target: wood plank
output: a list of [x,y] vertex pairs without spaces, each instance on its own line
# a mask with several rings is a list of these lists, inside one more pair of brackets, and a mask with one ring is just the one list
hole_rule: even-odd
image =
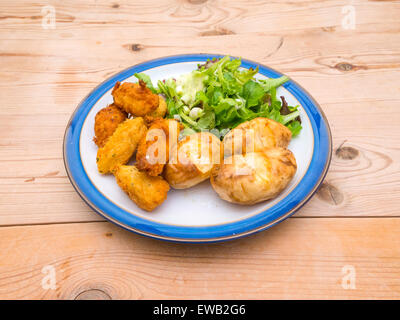
[[[0,298],[35,299],[73,299],[85,292],[99,290],[103,296],[115,299],[263,299],[324,299],[328,298],[345,299],[395,299],[400,297],[400,218],[378,219],[374,218],[356,219],[305,219],[290,219],[269,230],[247,238],[220,244],[196,245],[167,243],[138,236],[104,222],[93,223],[0,228]],[[56,279],[56,290],[44,290],[41,285],[46,272],[42,273],[43,266],[54,266]],[[355,290],[342,285],[347,272],[343,267],[355,270]]]
[[395,126],[391,119],[400,119],[398,111],[388,106],[394,103],[378,101],[373,104],[367,103],[325,104],[324,109],[332,129],[333,141],[333,154],[330,168],[324,183],[316,195],[305,208],[297,214],[303,216],[399,216],[400,199],[397,195],[400,191],[400,151],[394,137],[400,135],[400,131]]
[[[86,94],[99,83],[111,75],[127,67],[146,60],[172,54],[200,52],[218,52],[241,56],[266,64],[287,74],[311,92],[320,103],[324,103],[400,99],[400,93],[396,86],[388,86],[387,83],[396,83],[400,65],[400,34],[387,34],[383,37],[376,33],[326,32],[320,30],[302,35],[274,35],[264,34],[217,36],[202,38],[144,38],[140,40],[140,50],[132,51],[132,42],[128,40],[113,40],[105,42],[94,40],[48,40],[44,41],[36,40],[7,40],[0,48],[0,65],[2,69],[0,91],[1,114],[62,114],[66,117]],[[253,50],[265,42],[265,48]],[[331,89],[341,87],[340,93]],[[30,48],[35,48],[33,53]]]
[[[192,37],[206,37],[210,35],[242,34],[255,32],[300,31],[323,28],[329,30],[340,29],[343,17],[342,7],[349,4],[340,0],[326,1],[321,0],[305,1],[234,1],[193,1],[165,0],[157,1],[157,6],[146,0],[136,1],[119,0],[111,3],[105,0],[93,0],[84,3],[78,0],[59,3],[50,3],[56,10],[56,29],[45,29],[41,28],[42,8],[49,5],[49,1],[20,1],[1,4],[3,13],[0,20],[1,31],[0,39],[89,39],[93,38],[110,39],[133,39],[142,34],[152,38],[159,37],[162,29],[170,38],[183,36]],[[356,9],[357,28],[367,31],[398,32],[398,19],[400,8],[398,1],[373,1],[357,0],[350,2]]]

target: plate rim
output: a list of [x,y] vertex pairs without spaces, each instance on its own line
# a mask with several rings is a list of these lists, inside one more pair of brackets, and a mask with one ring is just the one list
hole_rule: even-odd
[[[319,115],[326,130],[326,141],[328,144],[325,150],[327,152],[324,166],[313,186],[308,186],[306,195],[295,204],[290,210],[283,212],[277,217],[271,221],[264,223],[255,227],[243,226],[238,229],[246,229],[239,232],[226,231],[224,235],[213,237],[207,236],[205,230],[199,234],[198,230],[203,229],[221,228],[234,224],[242,224],[249,220],[253,220],[258,216],[262,221],[266,219],[265,213],[273,207],[264,210],[254,216],[246,218],[238,222],[220,224],[216,226],[199,227],[193,226],[174,226],[168,225],[158,222],[151,221],[141,217],[135,216],[138,223],[135,227],[117,219],[100,208],[86,197],[85,191],[78,186],[72,174],[67,158],[67,140],[73,120],[76,118],[77,112],[83,108],[88,99],[103,87],[110,82],[122,81],[132,76],[134,72],[139,72],[156,67],[175,63],[204,61],[214,57],[218,58],[225,56],[220,54],[200,53],[193,54],[185,54],[166,56],[142,62],[124,69],[108,77],[89,92],[79,103],[72,114],[69,120],[65,130],[63,142],[63,162],[69,179],[74,188],[81,198],[96,212],[108,220],[127,230],[156,239],[178,242],[214,242],[230,240],[239,238],[265,230],[283,221],[295,213],[311,199],[323,181],[327,173],[332,157],[332,137],[329,123],[321,107],[309,93],[300,85],[295,81],[291,79],[283,85],[301,104],[308,117],[312,123],[314,142],[314,148],[313,153],[309,167],[298,186],[276,205],[285,201],[299,186],[311,168],[311,164],[315,157],[315,153],[316,133],[313,124],[314,118],[309,113],[313,110],[308,110],[302,102],[305,98],[309,104],[316,109],[318,115]],[[268,77],[272,76],[276,77],[284,75],[274,69],[259,63],[246,59],[242,59],[242,66],[258,66],[265,72],[269,73]],[[180,232],[186,231],[188,237],[183,237],[180,235],[169,235],[164,231],[158,229],[157,225],[161,226],[165,229],[184,229]],[[89,112],[96,102],[93,102],[87,112]],[[116,80],[116,78],[124,76],[127,75],[124,79]],[[114,204],[111,204],[120,210],[126,211]],[[197,231],[197,234],[193,238],[193,231]],[[79,127],[79,136],[83,127]],[[134,71],[139,68],[144,70],[140,71]],[[99,192],[95,186],[91,185],[98,192]],[[320,133],[321,128],[318,128],[318,133]],[[145,225],[141,223],[144,219]],[[91,192],[90,188],[86,192]],[[144,227],[148,230],[140,229]],[[232,55],[231,58],[237,58]],[[88,117],[86,113],[84,118]],[[302,95],[301,99],[298,95]],[[81,158],[78,159],[82,162]]]

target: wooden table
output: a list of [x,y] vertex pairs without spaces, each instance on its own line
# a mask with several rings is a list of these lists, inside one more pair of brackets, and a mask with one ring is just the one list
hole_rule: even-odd
[[[86,1],[20,1],[2,0],[0,8],[0,298],[67,299],[159,299],[255,299],[400,298],[400,1],[278,1],[144,0]],[[237,241],[205,245],[173,244],[150,239],[127,232],[105,221],[88,207],[75,192],[66,175],[62,157],[62,144],[65,127],[77,104],[96,85],[123,68],[154,58],[168,55],[199,52],[229,54],[255,60],[284,72],[305,87],[321,105],[331,125],[334,149],[331,167],[323,185],[310,202],[291,218],[269,230]],[[52,9],[55,14],[55,25],[51,20]]]

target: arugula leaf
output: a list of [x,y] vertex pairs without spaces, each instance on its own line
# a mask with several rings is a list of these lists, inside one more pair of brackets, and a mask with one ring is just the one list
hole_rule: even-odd
[[294,121],[290,123],[287,127],[291,130],[292,134],[292,138],[293,137],[297,136],[300,132],[302,128],[302,127],[299,121]]
[[258,105],[260,99],[264,96],[265,92],[262,86],[258,83],[252,80],[248,80],[245,84],[244,83],[242,96],[246,101],[246,107],[250,108],[250,107]]

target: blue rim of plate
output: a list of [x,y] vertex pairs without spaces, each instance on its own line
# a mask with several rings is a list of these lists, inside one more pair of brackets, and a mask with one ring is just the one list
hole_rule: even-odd
[[[85,119],[93,106],[107,91],[113,87],[116,81],[122,81],[130,77],[137,72],[143,72],[149,69],[169,64],[187,62],[202,62],[215,57],[219,58],[224,56],[217,54],[187,54],[158,58],[130,67],[112,76],[100,84],[83,99],[74,112],[66,128],[63,145],[63,155],[66,171],[73,186],[82,199],[95,211],[108,220],[126,229],[142,235],[164,240],[183,242],[214,242],[235,239],[267,229],[291,216],[307,202],[317,190],[325,177],[331,160],[332,150],[332,139],[328,122],[321,108],[309,94],[292,79],[283,85],[300,103],[307,114],[311,123],[314,137],[314,148],[312,158],[307,171],[297,186],[281,201],[264,211],[239,221],[213,226],[192,227],[168,225],[144,219],[120,208],[104,197],[92,183],[84,170],[80,155],[80,134]],[[259,66],[259,73],[270,78],[280,77],[282,74],[270,68],[249,60],[242,59],[242,67],[247,68]]]

